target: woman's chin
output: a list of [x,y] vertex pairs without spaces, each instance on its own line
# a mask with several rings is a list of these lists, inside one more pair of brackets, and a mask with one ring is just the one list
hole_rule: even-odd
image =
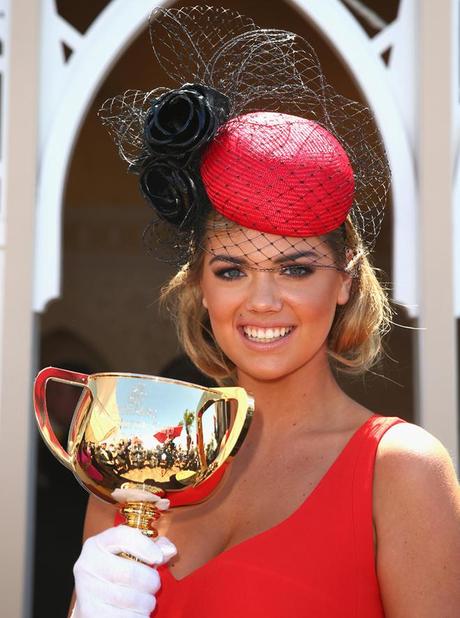
[[324,371],[329,371],[329,364],[326,346],[321,346],[309,355],[305,355],[303,358],[291,359],[291,362],[286,362],[286,355],[284,359],[280,356],[278,358],[266,359],[259,358],[257,362],[243,362],[240,364],[236,363],[238,379],[240,382],[246,378],[250,380],[264,382],[280,382],[284,380],[291,379],[305,380],[310,375],[315,375],[316,379]]
[[289,377],[296,372],[296,368],[280,368],[279,365],[275,367],[264,367],[260,365],[256,367],[252,366],[252,367],[238,369],[238,374],[239,380],[247,379],[258,382],[278,382]]

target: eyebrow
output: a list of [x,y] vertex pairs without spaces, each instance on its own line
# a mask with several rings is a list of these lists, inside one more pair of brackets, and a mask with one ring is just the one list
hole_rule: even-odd
[[[315,251],[309,250],[304,251],[298,251],[282,254],[272,261],[277,264],[278,264],[290,261],[294,261],[300,258],[320,258],[319,254]],[[209,264],[212,264],[217,261],[222,261],[233,264],[238,265],[247,265],[247,260],[242,257],[238,257],[227,255],[216,255],[210,260]]]
[[320,257],[316,251],[312,250],[306,250],[304,251],[297,251],[288,253],[284,253],[279,257],[274,260],[275,263],[282,263],[288,261],[294,261],[300,258],[311,258],[309,257],[318,258]]
[[243,258],[234,257],[229,255],[216,255],[210,260],[209,264],[212,264],[217,261],[222,261],[227,262],[238,265],[243,265],[247,264],[246,260]]

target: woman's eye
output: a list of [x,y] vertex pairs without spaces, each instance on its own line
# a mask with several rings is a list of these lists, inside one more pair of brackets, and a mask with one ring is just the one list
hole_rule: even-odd
[[314,270],[311,266],[299,264],[289,265],[284,267],[280,269],[280,273],[292,277],[305,277],[310,275],[314,273]]
[[245,275],[244,274],[240,269],[232,267],[233,268],[223,268],[215,272],[215,275],[220,278],[225,279],[236,279],[241,277]]

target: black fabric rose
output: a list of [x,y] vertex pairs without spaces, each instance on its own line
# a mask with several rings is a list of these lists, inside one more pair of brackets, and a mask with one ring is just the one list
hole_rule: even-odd
[[145,167],[140,177],[140,187],[143,195],[157,212],[162,219],[177,226],[183,225],[184,223],[195,210],[199,201],[199,183],[192,173],[181,168],[172,166],[169,162],[153,161]]
[[146,117],[144,129],[144,137],[147,149],[152,155],[175,160],[181,165],[186,165],[193,159],[198,157],[207,143],[213,138],[218,128],[228,117],[230,110],[229,98],[216,90],[206,86],[194,84],[186,84],[180,88],[165,93],[153,101]]

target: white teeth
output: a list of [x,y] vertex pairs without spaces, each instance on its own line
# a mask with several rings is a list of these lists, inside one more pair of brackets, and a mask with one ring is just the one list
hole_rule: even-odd
[[245,335],[251,340],[259,342],[263,342],[267,343],[286,336],[292,331],[292,327],[258,328],[260,327],[244,326],[243,329]]

